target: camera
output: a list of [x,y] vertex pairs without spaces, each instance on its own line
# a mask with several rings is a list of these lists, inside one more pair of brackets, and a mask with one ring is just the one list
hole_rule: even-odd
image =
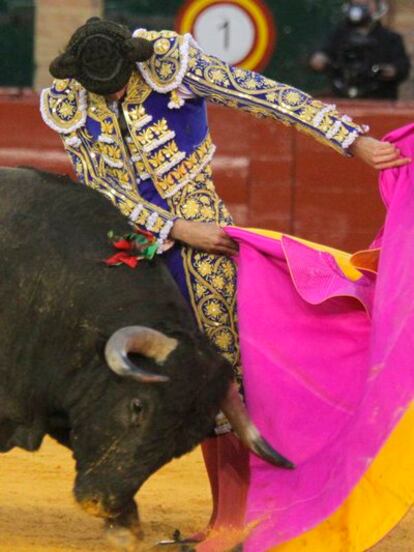
[[366,4],[351,1],[344,4],[342,9],[345,19],[349,25],[357,27],[367,25],[372,22],[380,20],[388,11],[388,3],[384,0],[376,0],[376,11],[372,14],[368,5]]
[[380,85],[378,78],[380,74],[380,68],[376,62],[374,54],[378,46],[377,41],[374,39],[356,32],[351,32],[346,41],[342,44],[335,63],[331,65],[330,69],[332,80],[332,84],[335,94],[341,97],[354,98],[358,98],[369,97]]
[[347,21],[350,25],[357,26],[366,25],[372,21],[372,17],[369,9],[367,5],[353,4],[346,4],[345,16]]

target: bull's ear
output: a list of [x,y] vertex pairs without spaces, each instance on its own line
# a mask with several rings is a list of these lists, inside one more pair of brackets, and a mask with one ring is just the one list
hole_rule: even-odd
[[130,421],[132,425],[136,425],[137,426],[141,425],[142,422],[144,418],[144,410],[145,410],[143,402],[138,398],[133,398],[130,403]]

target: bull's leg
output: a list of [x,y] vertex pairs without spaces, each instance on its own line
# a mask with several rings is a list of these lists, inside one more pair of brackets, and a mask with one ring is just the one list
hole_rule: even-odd
[[105,532],[107,537],[115,547],[126,552],[135,551],[138,541],[142,537],[137,506],[133,499],[113,494],[106,490],[99,489],[99,482],[88,479],[88,471],[80,473],[78,471],[74,489],[74,495],[79,505],[87,514],[104,519],[105,525]]
[[139,520],[138,508],[135,501],[131,500],[117,517],[109,518],[105,521],[105,529],[106,535],[111,544],[120,550],[127,552],[134,552],[137,548],[137,539],[142,539],[143,535]]
[[16,430],[18,424],[9,419],[5,418],[4,419],[0,418],[0,452],[8,452],[13,446],[11,443],[13,436]]
[[107,526],[122,527],[126,528],[138,537],[142,537],[142,531],[140,525],[138,509],[136,504],[134,500],[130,500],[123,509],[120,514],[113,518],[108,518],[106,521]]
[[42,419],[31,418],[23,407],[11,397],[6,395],[4,391],[0,389],[0,452],[7,452],[15,447],[19,447],[25,450],[32,451],[37,450],[40,446],[45,434],[44,424]]
[[43,426],[39,424],[27,425],[10,420],[0,420],[0,452],[7,452],[15,447],[21,448],[25,450],[32,451],[38,450],[42,442],[45,432]]
[[53,428],[48,430],[48,434],[60,444],[70,449],[71,449],[70,438],[70,430],[65,428]]

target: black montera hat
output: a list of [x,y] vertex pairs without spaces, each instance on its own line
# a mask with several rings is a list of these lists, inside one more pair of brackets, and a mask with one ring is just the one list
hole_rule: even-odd
[[148,60],[153,54],[153,47],[151,42],[141,38],[133,38],[129,29],[123,25],[95,17],[87,20],[85,24],[77,29],[72,36],[64,52],[51,62],[49,69],[52,76],[59,79],[74,78],[88,91],[103,95],[111,94],[120,90],[127,84],[136,63]]

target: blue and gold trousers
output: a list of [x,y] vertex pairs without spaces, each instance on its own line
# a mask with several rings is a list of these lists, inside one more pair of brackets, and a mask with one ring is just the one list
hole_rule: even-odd
[[[179,245],[179,254],[165,255],[168,267],[191,306],[199,328],[234,367],[236,379],[240,379],[240,360],[236,310],[236,266],[230,258],[207,253],[185,245]],[[171,198],[167,200],[170,212],[181,218],[191,221],[216,223],[222,226],[232,225],[234,221],[223,202],[218,196],[212,181],[211,167],[207,166],[193,181],[188,183]]]

